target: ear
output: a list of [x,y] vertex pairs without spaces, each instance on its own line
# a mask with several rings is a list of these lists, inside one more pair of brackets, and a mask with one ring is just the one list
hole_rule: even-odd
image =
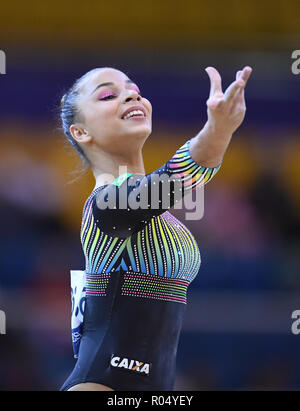
[[91,137],[86,129],[79,125],[76,125],[72,124],[69,129],[72,136],[78,143],[85,143],[90,141],[91,139]]

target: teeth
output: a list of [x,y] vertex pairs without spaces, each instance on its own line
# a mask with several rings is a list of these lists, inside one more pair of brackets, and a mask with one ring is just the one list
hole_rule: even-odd
[[126,119],[135,115],[141,115],[145,116],[144,115],[143,111],[139,110],[134,110],[130,112],[123,118]]

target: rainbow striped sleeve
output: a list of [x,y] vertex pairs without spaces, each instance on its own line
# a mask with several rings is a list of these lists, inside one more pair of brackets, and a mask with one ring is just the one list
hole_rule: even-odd
[[202,166],[196,163],[192,158],[189,149],[190,139],[185,144],[178,149],[173,157],[168,161],[167,166],[171,174],[177,174],[183,182],[184,189],[186,190],[195,189],[201,185],[204,185],[210,181],[218,171],[220,168],[222,163],[215,167],[210,168]]

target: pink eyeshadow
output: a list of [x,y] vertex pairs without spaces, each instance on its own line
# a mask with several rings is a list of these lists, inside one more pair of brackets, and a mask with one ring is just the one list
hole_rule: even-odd
[[106,91],[104,92],[99,95],[99,99],[103,98],[107,96],[112,95],[112,92],[110,91]]

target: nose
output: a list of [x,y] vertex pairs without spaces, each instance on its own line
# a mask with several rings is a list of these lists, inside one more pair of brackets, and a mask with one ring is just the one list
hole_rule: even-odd
[[128,97],[125,98],[125,102],[131,101],[133,99],[139,101],[141,100],[141,97],[136,90],[127,90],[126,96]]

